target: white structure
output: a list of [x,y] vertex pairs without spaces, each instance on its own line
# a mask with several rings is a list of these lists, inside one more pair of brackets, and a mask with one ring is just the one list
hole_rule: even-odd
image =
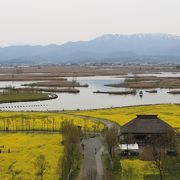
[[133,144],[119,144],[119,146],[120,150],[124,151],[125,150],[129,150],[138,151],[139,149],[139,147],[137,143]]

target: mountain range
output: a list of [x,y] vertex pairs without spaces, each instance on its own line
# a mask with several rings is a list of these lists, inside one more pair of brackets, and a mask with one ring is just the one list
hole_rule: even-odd
[[173,35],[169,34],[163,34],[160,33],[156,34],[135,34],[129,35],[109,34],[103,35],[94,39],[87,41],[68,42],[61,45],[57,45],[53,44],[44,46],[40,45],[26,45],[16,46],[0,47],[0,64],[53,64],[76,63],[94,63],[98,62],[111,63],[125,63],[129,62],[144,63],[144,62],[149,63],[180,63],[180,36]]

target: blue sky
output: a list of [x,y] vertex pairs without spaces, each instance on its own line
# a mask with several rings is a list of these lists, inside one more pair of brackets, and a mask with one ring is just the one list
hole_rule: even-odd
[[180,35],[180,0],[0,0],[0,46],[20,44],[46,44],[55,43],[60,44],[67,41],[88,40],[100,35],[112,33],[115,34],[151,33],[167,33]]

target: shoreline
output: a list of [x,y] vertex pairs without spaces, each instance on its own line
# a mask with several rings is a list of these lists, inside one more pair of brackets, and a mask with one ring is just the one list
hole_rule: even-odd
[[44,113],[42,112],[46,113],[48,112],[51,113],[57,112],[61,113],[74,112],[85,111],[89,111],[104,110],[116,109],[123,108],[130,108],[135,107],[146,106],[150,106],[165,105],[180,105],[180,103],[159,103],[157,104],[149,104],[135,105],[127,106],[115,107],[103,108],[87,109],[83,109],[67,110],[56,110],[40,111],[41,110],[36,111],[30,110],[32,111],[4,111],[0,110],[0,112],[40,112]]

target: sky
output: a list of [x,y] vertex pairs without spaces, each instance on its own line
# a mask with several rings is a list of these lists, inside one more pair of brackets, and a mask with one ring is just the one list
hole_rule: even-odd
[[88,40],[104,34],[124,34],[147,33],[164,33],[180,35],[180,0],[0,0],[0,46],[4,46],[24,44],[61,44],[68,41]]

